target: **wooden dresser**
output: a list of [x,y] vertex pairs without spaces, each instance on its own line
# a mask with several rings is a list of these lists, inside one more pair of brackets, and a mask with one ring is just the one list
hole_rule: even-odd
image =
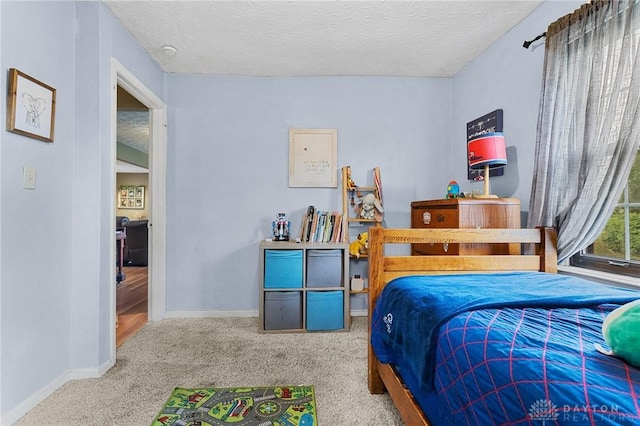
[[[520,228],[520,203],[518,199],[512,198],[459,198],[455,199],[448,199],[417,201],[411,202],[411,228]],[[472,255],[520,253],[520,245],[500,244],[491,245],[481,244],[450,244],[446,243],[418,244],[412,244],[411,255],[442,255],[447,254]]]

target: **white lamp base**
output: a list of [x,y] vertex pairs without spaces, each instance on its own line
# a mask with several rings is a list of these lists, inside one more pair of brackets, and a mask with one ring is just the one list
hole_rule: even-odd
[[499,196],[490,194],[489,185],[489,176],[490,172],[489,169],[489,165],[485,165],[484,168],[484,192],[483,194],[476,197],[477,198],[499,198],[497,197]]

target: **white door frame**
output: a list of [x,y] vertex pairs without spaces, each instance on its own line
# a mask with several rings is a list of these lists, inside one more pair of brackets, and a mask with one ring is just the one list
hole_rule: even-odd
[[[166,104],[159,98],[128,70],[114,58],[112,58],[111,77],[112,96],[111,103],[111,117],[112,135],[111,139],[113,182],[109,191],[115,213],[116,186],[115,179],[117,120],[117,86],[119,85],[143,104],[149,109],[150,134],[149,153],[149,198],[150,202],[149,221],[149,249],[148,308],[148,321],[157,321],[163,319],[165,314],[166,284]],[[111,318],[112,346],[112,355],[115,360],[115,335],[116,291],[115,268],[111,268],[113,275],[110,281],[112,286],[110,305]],[[111,252],[113,266],[116,262],[114,248]]]

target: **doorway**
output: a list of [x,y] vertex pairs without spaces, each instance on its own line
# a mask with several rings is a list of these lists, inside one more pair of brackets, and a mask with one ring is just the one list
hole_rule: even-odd
[[116,168],[116,192],[117,196],[115,217],[117,238],[116,313],[116,347],[120,346],[146,324],[148,317],[148,261],[149,247],[148,228],[149,210],[148,195],[150,191],[149,184],[149,148],[150,144],[149,131],[149,109],[118,84],[117,91]]
[[[149,322],[164,319],[165,304],[166,224],[166,104],[121,64],[116,59],[112,59],[111,82],[112,93],[111,100],[111,143],[113,171],[111,200],[114,200],[113,212],[116,211],[118,196],[116,185],[117,119],[117,109],[118,87],[147,108],[149,120],[148,179],[148,191],[145,191],[145,203],[148,209],[148,242],[147,291],[147,317]],[[111,334],[111,357],[115,362],[116,340],[116,280],[117,270],[113,267],[110,303],[111,320],[109,329]],[[116,264],[116,240],[114,237],[112,248],[113,264]]]

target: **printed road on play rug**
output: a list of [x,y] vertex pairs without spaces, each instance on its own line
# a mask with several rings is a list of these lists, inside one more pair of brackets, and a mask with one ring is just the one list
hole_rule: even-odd
[[235,426],[317,426],[317,419],[315,397],[313,386],[285,386],[281,387],[214,388],[202,388],[198,389],[176,388],[152,423],[152,426],[167,426],[171,425],[192,426],[227,426],[231,424]]

